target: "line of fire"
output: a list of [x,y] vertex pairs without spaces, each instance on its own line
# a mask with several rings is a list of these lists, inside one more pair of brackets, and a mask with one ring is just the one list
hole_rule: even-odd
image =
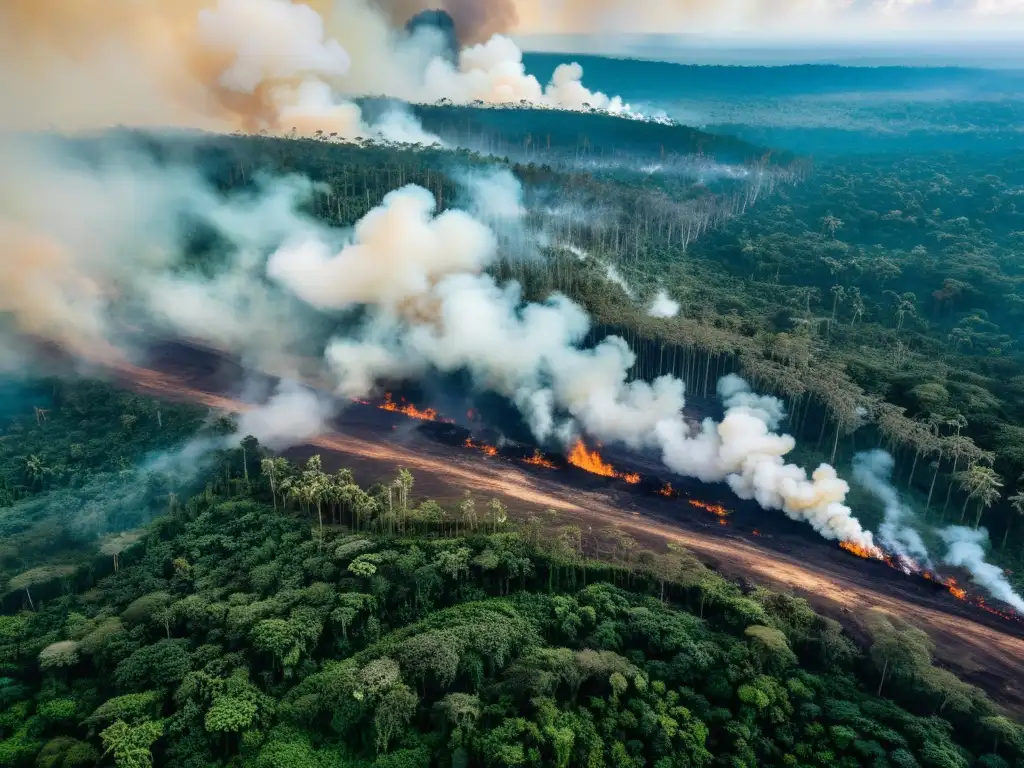
[[[684,499],[690,508],[716,516],[719,526],[729,526],[731,511],[722,505],[691,497],[689,493],[678,491],[670,482],[647,474],[618,470],[601,456],[598,448],[588,447],[580,438],[565,456],[509,440],[489,440],[474,435],[472,430],[459,424],[454,419],[443,417],[435,408],[419,408],[402,397],[396,398],[388,391],[381,401],[373,402],[356,398],[353,402],[402,415],[422,422],[418,429],[432,439],[454,446],[476,451],[488,456],[549,470],[568,470],[572,468],[594,475],[623,482],[626,487],[644,494],[661,496],[667,499]],[[837,543],[840,548],[851,555],[877,565],[885,566],[906,578],[915,579],[936,589],[947,592],[957,600],[968,602],[988,613],[1008,621],[1024,624],[1024,618],[1010,608],[1000,609],[989,604],[982,597],[971,595],[952,577],[943,577],[922,567],[907,557],[890,553],[881,548],[868,550],[846,541]],[[766,536],[759,529],[749,531],[755,537]],[[466,416],[471,423],[476,415],[471,409]]]

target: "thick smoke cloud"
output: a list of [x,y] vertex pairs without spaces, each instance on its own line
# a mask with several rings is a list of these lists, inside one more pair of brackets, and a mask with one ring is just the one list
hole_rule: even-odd
[[884,520],[878,530],[880,542],[891,552],[905,557],[925,567],[931,567],[928,550],[921,536],[914,526],[914,511],[903,502],[898,492],[890,482],[895,464],[893,457],[883,449],[856,454],[853,464],[853,476],[856,481],[884,504]]
[[[339,253],[345,269],[330,270],[329,247],[309,240],[298,247],[284,247],[270,257],[270,273],[284,285],[315,306],[334,310],[363,309],[367,318],[362,328],[331,343],[326,356],[341,393],[351,396],[367,394],[382,377],[418,377],[429,371],[468,371],[479,388],[502,394],[518,405],[540,441],[582,431],[598,440],[621,443],[634,449],[657,448],[672,471],[709,482],[726,482],[738,495],[807,522],[825,536],[872,548],[873,540],[843,503],[849,486],[826,464],[810,475],[783,459],[795,446],[794,438],[772,432],[786,415],[780,401],[756,395],[737,376],[723,379],[720,393],[728,411],[720,424],[707,419],[695,434],[683,418],[685,383],[668,375],[649,383],[628,378],[636,357],[622,338],[610,337],[590,349],[582,346],[591,324],[586,312],[566,297],[556,294],[543,303],[526,303],[516,282],[501,285],[481,270],[495,253],[475,218],[450,212],[435,217],[430,192],[410,186],[393,194],[356,226],[356,238]],[[438,249],[439,240],[433,233],[445,216],[445,249]],[[371,234],[386,220],[386,237]],[[478,210],[488,210],[493,204],[478,203]]]
[[[88,164],[68,143],[45,138],[0,141],[0,160],[5,170],[0,207],[0,307],[20,334],[51,339],[82,358],[109,360],[124,357],[127,324],[168,331],[241,353],[267,364],[297,346],[303,337],[302,306],[265,279],[265,254],[284,240],[320,228],[297,211],[315,189],[306,179],[261,180],[251,194],[225,199],[190,169],[159,166],[146,156],[113,143]],[[183,256],[189,228],[201,222],[223,239],[225,253],[200,271],[187,265]]]
[[330,402],[323,399],[315,393],[292,382],[284,381],[265,404],[244,412],[239,416],[236,436],[231,443],[237,442],[237,438],[252,435],[261,443],[274,450],[280,450],[304,443],[326,431],[328,421],[333,414],[333,408]]
[[[283,354],[302,337],[299,306],[364,318],[361,326],[330,343],[324,358],[343,394],[366,392],[384,377],[467,370],[479,387],[504,395],[521,407],[540,441],[583,432],[599,440],[660,451],[666,466],[679,474],[728,485],[739,495],[809,523],[824,536],[874,546],[844,501],[848,486],[825,464],[811,475],[784,460],[796,442],[773,431],[782,418],[781,405],[730,379],[723,384],[726,418],[692,430],[683,417],[685,385],[673,376],[631,382],[635,353],[617,336],[585,348],[591,320],[579,305],[557,293],[541,303],[525,303],[518,283],[499,284],[485,271],[504,245],[532,237],[524,221],[521,191],[509,174],[466,180],[471,210],[439,212],[429,191],[410,186],[391,193],[347,234],[324,229],[297,212],[313,186],[295,179],[268,183],[247,198],[223,199],[191,172],[115,154],[88,168],[52,148],[37,144],[38,154],[12,154],[0,215],[6,236],[0,306],[13,313],[22,332],[52,337],[84,356],[119,348],[124,315],[242,353]],[[215,3],[145,4],[115,0],[84,13],[78,5],[62,16],[49,0],[32,5],[18,0],[4,7],[3,85],[17,84],[15,62],[50,89],[26,108],[24,116],[39,119],[54,96],[74,96],[90,107],[69,113],[95,126],[121,120],[136,87],[159,107],[152,119],[192,126],[332,130],[351,136],[365,132],[359,112],[337,93],[375,91],[415,100],[527,101],[541,106],[627,108],[621,102],[583,89],[578,65],[560,66],[546,88],[524,72],[520,52],[510,39],[498,36],[462,51],[458,68],[400,43],[375,11],[357,0],[341,0],[330,13],[321,3],[280,0],[219,0]],[[300,392],[280,392],[247,429],[268,441],[286,440],[279,426],[307,406],[313,418],[297,432],[315,431],[325,415]],[[183,259],[185,230],[198,221],[222,237],[226,252],[211,262],[213,275],[191,272]]]
[[676,317],[680,310],[680,304],[669,296],[667,292],[662,289],[658,291],[654,299],[648,309],[648,315],[658,318],[669,318]]
[[495,34],[510,32],[518,25],[518,14],[513,0],[439,0],[435,3],[428,0],[375,0],[395,26],[405,24],[417,16],[424,16],[423,12],[442,11],[447,14],[454,26],[458,42],[472,44],[486,40]]
[[975,530],[965,527],[955,526],[946,529],[940,533],[948,548],[943,560],[950,565],[965,568],[971,573],[973,581],[984,588],[993,596],[1012,606],[1018,612],[1024,614],[1024,599],[1015,593],[1000,568],[985,561],[984,544],[988,543],[988,532],[983,528]]
[[496,238],[490,230],[463,211],[453,209],[437,215],[434,195],[421,187],[407,186],[387,194],[382,203],[356,224],[351,240],[338,253],[314,236],[277,251],[268,262],[268,273],[291,289],[298,296],[319,309],[341,309],[357,304],[378,304],[396,312],[403,304],[422,296],[444,275],[460,272],[478,272],[493,260],[496,250]]
[[[884,519],[878,530],[880,543],[889,551],[900,556],[913,565],[930,569],[934,566],[926,545],[918,529],[920,524],[912,508],[902,500],[900,494],[891,482],[895,459],[882,449],[856,454],[854,461],[854,479],[863,487],[878,498],[884,504]],[[959,526],[953,526],[936,532],[948,548],[942,560],[945,564],[963,568],[970,572],[974,582],[994,597],[1012,606],[1018,611],[1024,613],[1024,599],[1015,593],[1000,568],[986,561],[985,548],[989,541],[988,533],[984,528],[976,530]]]
[[783,403],[775,397],[754,394],[748,383],[736,374],[728,374],[718,381],[717,388],[717,393],[723,404],[727,409],[737,412],[741,409],[746,409],[753,415],[767,424],[771,430],[776,430],[787,417]]
[[507,37],[491,36],[464,50],[453,64],[420,38],[396,34],[383,14],[362,0],[308,0],[182,0],[174,2],[11,0],[0,8],[0,121],[7,128],[30,129],[52,126],[68,130],[124,125],[233,130],[337,134],[341,139],[381,136],[390,140],[431,142],[437,138],[411,128],[409,118],[388,117],[371,126],[364,123],[361,111],[345,94],[385,95],[412,102],[528,102],[538,106],[580,109],[584,103],[618,112],[629,111],[621,100],[588,91],[579,83],[580,69],[570,64],[559,67],[546,87],[524,71],[520,49]]

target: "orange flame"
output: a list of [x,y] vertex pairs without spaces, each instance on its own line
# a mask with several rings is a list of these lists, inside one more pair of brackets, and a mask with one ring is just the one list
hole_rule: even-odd
[[848,552],[862,558],[869,559],[884,559],[880,551],[876,549],[864,547],[851,541],[842,541],[839,546]]
[[957,582],[953,578],[947,579],[946,585],[950,593],[956,598],[960,600],[966,600],[967,594],[965,590],[957,586]]
[[543,457],[539,449],[536,449],[534,454],[531,458],[524,459],[524,463],[536,466],[552,469],[558,468],[554,463]]
[[718,523],[723,526],[727,526],[728,524],[727,520],[723,518],[719,518]]
[[485,455],[492,456],[496,456],[498,453],[498,448],[491,445],[480,443],[475,443],[471,438],[467,438],[463,443],[464,447],[481,450]]
[[692,506],[704,510],[723,518],[729,515],[730,511],[720,505],[716,505],[692,499],[687,502]]
[[670,483],[666,483],[661,489],[657,491],[658,494],[670,498],[675,496],[676,494]]
[[608,464],[603,461],[597,451],[589,451],[582,441],[578,440],[572,449],[568,457],[569,463],[577,467],[598,475],[609,477],[613,477],[617,476],[616,471]]
[[612,466],[604,461],[596,450],[590,451],[581,440],[577,440],[568,457],[568,461],[572,465],[591,473],[606,477],[612,477],[621,479],[630,484],[638,484],[641,478],[639,473],[624,473],[616,471]]
[[395,403],[393,399],[392,394],[389,392],[385,394],[385,402],[376,406],[380,409],[391,412],[400,413],[411,418],[427,421],[441,421],[447,423],[451,423],[451,419],[438,419],[438,410],[431,408],[420,409],[412,404],[408,403],[402,397],[399,403]]

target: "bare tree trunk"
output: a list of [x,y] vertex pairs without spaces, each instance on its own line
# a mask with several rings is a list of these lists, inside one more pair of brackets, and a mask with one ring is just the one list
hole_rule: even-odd
[[959,459],[959,454],[955,456],[954,463],[950,476],[950,481],[948,485],[946,497],[942,512],[943,517],[945,516],[951,497],[953,482],[953,478],[955,475],[957,470]]
[[926,515],[929,510],[938,474],[942,459],[941,452],[938,458],[932,480],[930,485],[929,492],[926,504]]
[[920,456],[920,448],[918,448],[915,453],[915,455],[907,485],[907,488],[910,489],[912,485],[914,476],[916,469]]

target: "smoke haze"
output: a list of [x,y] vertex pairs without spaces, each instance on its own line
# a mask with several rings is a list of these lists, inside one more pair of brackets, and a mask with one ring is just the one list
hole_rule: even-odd
[[948,548],[943,561],[951,565],[965,568],[971,573],[973,581],[985,589],[993,596],[1012,606],[1017,612],[1024,613],[1024,598],[1016,594],[1003,574],[1001,569],[985,560],[984,546],[988,541],[988,532],[983,528],[975,530],[959,526],[955,526],[946,529],[940,533]]
[[680,308],[680,304],[671,298],[664,289],[660,289],[648,309],[648,314],[653,317],[660,318],[670,318],[675,317],[679,314]]
[[[12,0],[0,8],[0,90],[3,127],[23,130],[55,126],[62,130],[92,129],[114,125],[180,127],[225,131],[232,130],[337,134],[341,139],[379,136],[396,141],[431,141],[435,138],[411,129],[408,120],[367,125],[349,94],[385,95],[411,102],[525,102],[544,107],[579,109],[586,104],[616,112],[629,111],[621,100],[589,91],[580,84],[581,68],[567,63],[557,68],[546,87],[524,71],[521,50],[507,36],[487,36],[463,51],[455,65],[416,36],[410,39],[395,33],[382,11],[361,0],[293,2],[289,0],[183,0],[175,2]],[[453,0],[453,14],[482,31],[502,16],[487,4]]]
[[511,0],[441,0],[437,3],[426,0],[376,0],[377,4],[386,14],[394,26],[403,25],[419,12],[431,10],[442,10],[450,15],[455,25],[459,41],[465,44],[473,44],[484,41],[495,34],[510,32],[518,26],[519,20],[515,2]]
[[[807,523],[823,536],[875,551],[874,539],[845,503],[849,487],[827,463],[810,472],[787,461],[796,439],[778,431],[787,414],[780,400],[755,394],[741,378],[727,375],[718,385],[725,416],[692,429],[684,419],[686,383],[672,376],[630,381],[636,356],[623,339],[613,336],[587,347],[590,319],[582,307],[560,293],[530,304],[517,282],[500,283],[487,271],[504,255],[539,255],[538,235],[527,226],[521,186],[509,171],[464,173],[464,208],[440,212],[432,192],[413,185],[391,192],[349,231],[331,230],[300,212],[316,187],[300,178],[260,179],[246,195],[225,198],[190,169],[159,165],[136,153],[110,146],[88,164],[54,139],[3,136],[0,151],[5,174],[0,201],[0,307],[22,335],[50,338],[81,357],[107,359],[129,352],[124,318],[202,341],[262,363],[284,358],[308,335],[303,319],[318,312],[360,321],[321,350],[339,395],[368,395],[382,380],[467,370],[477,387],[515,402],[539,442],[561,443],[578,434],[660,454],[664,466],[679,475],[726,484],[739,496]],[[285,0],[185,0],[173,3],[9,1],[0,10],[0,126],[6,130],[99,128],[119,123],[218,130],[325,132],[344,138],[382,137],[397,141],[432,141],[408,112],[393,111],[369,126],[351,94],[381,94],[416,102],[527,102],[536,106],[630,113],[622,100],[585,89],[579,64],[560,65],[546,85],[525,73],[521,51],[509,37],[487,34],[512,22],[503,7],[453,1],[448,8],[472,43],[454,65],[420,42],[394,34],[385,12],[360,0],[296,3]],[[239,434],[253,434],[273,448],[300,442],[320,432],[332,412],[314,393],[285,384],[265,405],[242,416]],[[984,556],[977,533],[950,528],[946,562],[970,568],[977,582],[1016,606],[1021,602]],[[877,458],[863,465],[888,511],[882,538],[914,552],[898,499],[888,495],[885,464]],[[225,253],[204,273],[184,260],[187,231],[199,222],[223,238]],[[679,304],[660,292],[648,310],[656,317],[674,317]],[[609,266],[606,277],[631,290]],[[386,13],[406,13],[395,3]]]
[[899,492],[890,483],[895,464],[893,457],[883,449],[855,454],[853,465],[853,478],[879,500],[884,505],[884,519],[878,530],[880,542],[891,552],[911,559],[927,568],[932,566],[926,545],[915,527],[914,511],[901,500]]
[[236,435],[231,440],[232,445],[239,439],[248,435],[256,437],[260,443],[274,450],[280,450],[303,443],[323,433],[327,426],[327,421],[333,414],[333,407],[313,392],[290,381],[283,381],[267,402],[240,415]]
[[[461,245],[440,255],[432,230],[447,213],[432,220],[432,195],[419,187],[407,187],[391,194],[356,226],[356,239],[341,251],[346,275],[379,275],[379,279],[342,280],[318,269],[328,262],[307,254],[328,252],[327,246],[308,240],[299,249],[284,247],[270,257],[271,274],[313,306],[342,310],[362,307],[366,313],[362,327],[331,343],[325,356],[342,395],[367,395],[381,378],[422,376],[429,371],[468,371],[480,389],[501,394],[518,405],[538,441],[554,440],[559,435],[583,433],[602,441],[621,443],[633,449],[655,448],[671,471],[708,482],[726,482],[737,495],[811,524],[821,535],[874,549],[872,538],[843,503],[849,486],[824,464],[811,475],[783,459],[795,446],[794,438],[773,432],[786,414],[776,398],[756,396],[738,376],[724,378],[719,392],[727,409],[721,424],[708,419],[694,435],[683,418],[685,384],[670,375],[648,382],[628,379],[636,358],[623,339],[612,336],[589,348],[582,346],[591,324],[584,310],[564,295],[554,294],[544,303],[525,303],[518,283],[499,284],[481,269],[494,257],[493,242],[482,235],[488,229],[470,215],[451,215],[445,223],[445,242]],[[375,237],[376,222],[387,220],[386,237]],[[493,204],[480,202],[475,209],[493,212]],[[396,257],[412,277],[403,278]],[[497,210],[507,211],[509,195]],[[492,186],[475,184],[476,192]]]

